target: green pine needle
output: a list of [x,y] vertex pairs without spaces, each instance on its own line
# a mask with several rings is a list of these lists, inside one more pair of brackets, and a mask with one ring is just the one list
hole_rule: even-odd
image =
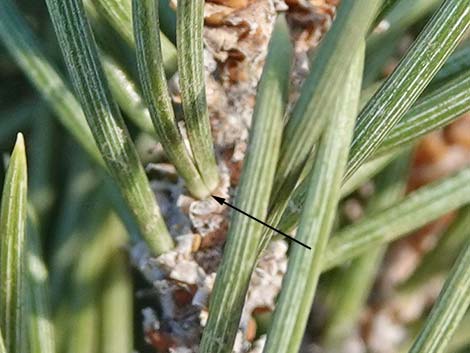
[[408,233],[416,230],[435,219],[470,202],[470,168],[468,167],[454,175],[443,179],[421,188],[408,195],[403,200],[387,209],[373,214],[350,226],[343,229],[333,236],[328,246],[325,256],[324,269],[329,269],[353,258],[373,246],[392,241]]
[[470,240],[467,243],[453,267],[434,306],[421,331],[410,350],[409,353],[440,353],[445,352],[447,346],[468,308],[470,304]]
[[204,0],[179,0],[177,10],[177,45],[179,53],[178,58],[178,64],[179,82],[186,129],[194,160],[199,171],[209,191],[213,191],[218,186],[219,180],[218,171],[214,153],[209,117],[207,106],[205,84],[205,77],[203,61],[203,22]]
[[81,1],[77,0],[60,1],[56,0],[46,0],[66,64],[71,75],[75,90],[80,98],[88,123],[109,172],[112,176],[138,223],[143,237],[154,254],[160,254],[172,248],[173,242],[169,234],[142,166],[139,160],[136,150],[125,125],[120,112],[111,95],[98,54],[98,50]]
[[[258,86],[258,92],[249,141],[248,156],[245,162],[241,179],[234,204],[239,208],[260,219],[266,218],[281,141],[282,124],[286,107],[292,54],[292,49],[285,20],[282,16],[276,22],[262,76]],[[231,352],[238,328],[244,301],[253,269],[257,258],[257,249],[263,233],[262,225],[237,212],[232,214],[223,260],[218,272],[209,309],[209,319],[204,331],[200,348],[201,353]],[[235,273],[232,268],[238,268]]]
[[264,353],[293,353],[298,351],[301,343],[320,274],[326,245],[332,228],[340,195],[341,181],[346,167],[350,143],[352,139],[354,124],[359,102],[364,56],[364,44],[363,41],[352,57],[347,75],[342,77],[343,85],[342,89],[336,93],[336,101],[335,108],[330,113],[326,130],[322,136],[317,155],[311,174],[308,178],[308,189],[306,203],[302,212],[300,224],[295,238],[311,246],[311,250],[295,245],[290,250],[288,267],[274,313],[273,322],[266,341]]
[[416,100],[455,48],[470,25],[470,0],[446,0],[423,30],[398,66],[359,114],[355,130],[357,133],[351,147],[350,158],[348,164],[348,171],[345,176],[346,179],[354,173],[364,161],[368,159],[377,149],[387,135]]
[[158,7],[155,0],[133,0],[136,45],[138,49],[137,53],[138,67],[144,93],[158,138],[170,160],[185,181],[188,189],[194,196],[203,199],[209,196],[209,192],[185,146],[177,125],[164,73],[160,35],[158,30],[159,26],[158,16]]
[[0,212],[0,331],[3,336],[5,347],[8,352],[27,353],[26,341],[26,329],[27,321],[25,316],[26,282],[26,268],[25,259],[26,253],[25,242],[27,207],[27,175],[26,154],[23,136],[20,132],[17,137],[13,152],[11,156],[3,187]]

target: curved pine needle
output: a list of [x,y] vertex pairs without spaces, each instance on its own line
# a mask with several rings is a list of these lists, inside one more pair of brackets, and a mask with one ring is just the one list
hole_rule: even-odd
[[[285,20],[281,16],[277,21],[270,43],[267,58],[259,85],[249,142],[249,147],[235,201],[237,207],[260,219],[265,219],[267,212],[281,141],[283,117],[286,109],[292,53],[292,49]],[[208,321],[203,333],[200,349],[200,353],[232,352],[232,348],[237,332],[245,298],[251,276],[257,257],[257,250],[263,231],[262,225],[237,212],[232,214],[230,225],[221,266],[218,271],[210,303]]]
[[204,0],[179,0],[177,10],[177,36],[179,80],[185,125],[194,160],[199,171],[209,191],[213,190],[218,186],[219,180],[218,171],[214,153],[209,117],[207,107],[203,58],[203,40]]
[[117,184],[139,225],[140,231],[148,246],[154,254],[160,254],[172,248],[173,242],[169,234],[142,166],[140,162],[134,145],[130,137],[119,110],[110,93],[103,70],[98,58],[98,50],[88,22],[86,18],[82,2],[78,0],[48,0],[46,1],[65,61],[72,78],[76,92],[80,98],[90,128],[109,172]]
[[133,0],[133,9],[139,74],[145,98],[148,104],[155,129],[165,151],[171,161],[185,182],[189,191],[196,197],[203,199],[209,196],[209,191],[205,185],[193,161],[189,155],[177,126],[162,64],[162,53],[160,43],[158,15],[158,6],[155,0]]
[[399,0],[394,7],[385,17],[378,28],[369,37],[367,41],[366,70],[364,78],[364,84],[367,85],[375,80],[384,67],[385,62],[395,53],[399,40],[411,26],[419,22],[435,10],[443,0]]
[[351,146],[351,150],[348,165],[348,171],[345,175],[345,179],[352,175],[378,148],[391,129],[395,126],[410,107],[415,102],[437,72],[445,62],[457,45],[470,25],[470,0],[446,0],[420,34],[413,45],[394,71],[359,114],[355,130],[356,134]]
[[[437,87],[445,85],[453,79],[464,74],[470,69],[470,41],[467,41],[456,49],[437,73],[426,88],[424,92],[420,97],[419,101],[430,92],[435,91]],[[361,108],[365,106],[368,102],[384,83],[385,79],[376,81],[365,88],[361,96]],[[371,60],[375,60],[373,53]],[[387,56],[387,58],[391,56],[391,54]]]
[[5,347],[8,352],[26,353],[26,331],[25,302],[26,294],[25,241],[27,206],[27,170],[25,148],[23,136],[20,132],[17,137],[16,143],[11,157],[5,178],[2,194],[0,212],[0,330],[3,336]]

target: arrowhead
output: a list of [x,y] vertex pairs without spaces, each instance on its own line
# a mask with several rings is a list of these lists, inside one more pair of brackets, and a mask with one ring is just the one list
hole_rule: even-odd
[[225,198],[219,197],[212,195],[211,195],[213,198],[214,199],[221,205],[223,205],[225,201]]

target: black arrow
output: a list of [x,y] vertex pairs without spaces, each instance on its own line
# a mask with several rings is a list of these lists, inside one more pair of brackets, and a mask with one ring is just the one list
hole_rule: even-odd
[[262,224],[272,230],[280,234],[301,245],[310,250],[312,248],[289,235],[281,231],[262,221],[258,219],[238,208],[226,202],[224,198],[211,195],[220,205],[224,205],[224,204],[235,210],[256,221]]

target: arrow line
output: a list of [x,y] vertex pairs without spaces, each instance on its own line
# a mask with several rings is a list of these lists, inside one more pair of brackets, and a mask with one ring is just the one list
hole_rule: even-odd
[[262,224],[272,230],[280,234],[301,245],[310,250],[311,250],[311,247],[303,243],[291,236],[283,232],[264,222],[260,220],[240,209],[226,202],[224,198],[211,195],[220,205],[224,205],[224,204],[235,210],[256,221]]

